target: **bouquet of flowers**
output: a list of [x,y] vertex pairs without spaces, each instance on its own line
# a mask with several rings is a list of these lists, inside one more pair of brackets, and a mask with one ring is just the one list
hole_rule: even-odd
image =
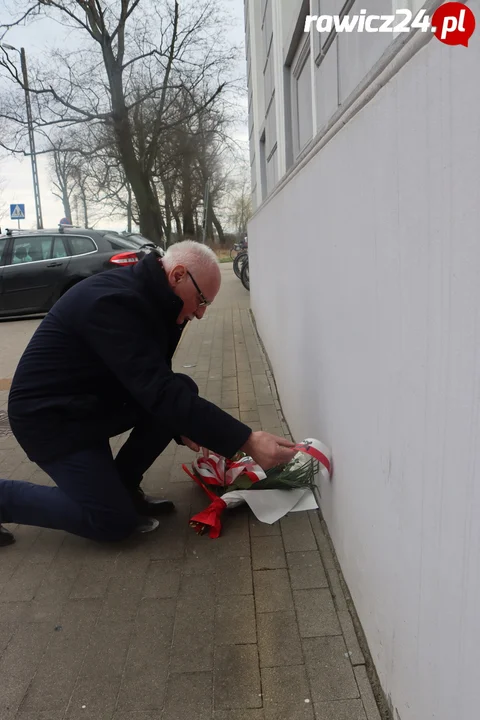
[[325,479],[331,478],[331,452],[321,441],[309,438],[295,445],[297,452],[293,459],[287,464],[264,471],[250,457],[241,452],[230,460],[212,453],[207,457],[198,457],[192,464],[191,470],[182,464],[184,470],[204,491],[212,501],[206,509],[191,518],[190,524],[200,535],[208,529],[211,538],[218,538],[221,532],[221,516],[224,510],[246,502],[260,521],[272,524],[289,512],[319,508],[320,487],[317,479],[318,473]]

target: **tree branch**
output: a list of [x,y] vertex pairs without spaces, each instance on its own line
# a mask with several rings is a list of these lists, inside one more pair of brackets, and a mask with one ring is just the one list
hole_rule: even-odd
[[[112,42],[118,33],[123,19],[123,28],[125,25],[126,21],[138,5],[141,0],[135,0],[130,8],[131,9],[127,9],[129,0],[122,0],[122,9],[121,18],[119,23],[116,28],[113,32],[111,38]],[[124,5],[125,7],[125,15],[124,12]]]
[[15,22],[11,23],[0,24],[0,29],[4,29],[4,32],[0,34],[0,40],[3,40],[7,32],[12,28],[18,26],[31,15],[34,14],[35,10],[39,11],[39,6],[43,3],[39,2],[39,3],[36,7],[35,5],[30,8],[18,19]]
[[178,31],[179,13],[179,5],[178,0],[175,0],[172,32],[172,36],[169,50],[167,66],[164,77],[164,86],[162,92],[158,110],[157,121],[154,126],[152,136],[152,140],[146,152],[146,158],[147,168],[152,166],[158,142],[157,138],[160,130],[160,126],[163,121],[163,115],[165,104],[167,88],[175,54],[175,49]]
[[154,50],[142,54],[130,60],[121,66],[121,69],[124,70],[131,65],[140,60],[154,55],[158,55],[161,56],[161,54],[158,50],[154,49]]
[[[38,0],[38,4],[45,7],[54,7],[64,13],[72,19],[79,26],[83,28],[93,37],[94,37],[88,25],[79,18],[70,10],[65,6],[65,3],[59,2],[55,0]],[[85,10],[84,4],[83,0],[75,0],[76,3]]]

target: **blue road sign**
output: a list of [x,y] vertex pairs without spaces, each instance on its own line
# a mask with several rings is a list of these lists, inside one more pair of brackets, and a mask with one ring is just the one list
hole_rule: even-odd
[[25,205],[23,204],[10,204],[10,218],[19,220],[21,219],[25,219]]

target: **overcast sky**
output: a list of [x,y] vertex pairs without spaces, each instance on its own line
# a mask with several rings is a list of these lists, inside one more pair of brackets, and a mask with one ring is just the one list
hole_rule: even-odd
[[[20,158],[10,156],[0,155],[0,227],[3,231],[5,227],[16,227],[18,222],[10,220],[9,207],[11,203],[25,203],[26,219],[20,223],[22,228],[35,228],[36,224],[32,179],[31,162],[29,157]],[[26,27],[13,28],[3,41],[18,48],[25,47],[27,60],[39,58],[54,46],[69,42],[69,30],[50,20],[44,19]],[[37,162],[39,177],[43,223],[45,228],[55,228],[64,214],[61,201],[52,194],[52,185],[47,167],[47,158],[38,155]],[[238,75],[245,75],[244,45],[244,0],[220,0],[232,18],[232,27],[226,30],[233,44],[242,46],[242,54],[238,69]],[[13,0],[0,0],[0,23],[10,22],[12,17],[11,11],[15,4]],[[120,230],[126,229],[126,222],[121,219],[113,220],[106,217],[98,224],[104,227],[110,227]],[[245,120],[245,127],[239,127],[237,138],[243,142],[247,143],[247,126]],[[0,83],[2,91],[6,84]]]

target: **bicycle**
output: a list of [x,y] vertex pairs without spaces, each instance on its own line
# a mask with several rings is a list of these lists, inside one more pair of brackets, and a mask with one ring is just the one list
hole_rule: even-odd
[[248,255],[243,265],[241,271],[241,276],[240,278],[243,286],[249,291],[250,291],[249,275],[249,268]]
[[241,271],[244,264],[248,259],[248,251],[244,251],[239,253],[236,257],[233,262],[233,269],[236,276],[241,280]]
[[248,243],[246,239],[234,244],[232,248],[230,250],[230,257],[233,261],[237,255],[242,252],[247,251],[248,245]]

